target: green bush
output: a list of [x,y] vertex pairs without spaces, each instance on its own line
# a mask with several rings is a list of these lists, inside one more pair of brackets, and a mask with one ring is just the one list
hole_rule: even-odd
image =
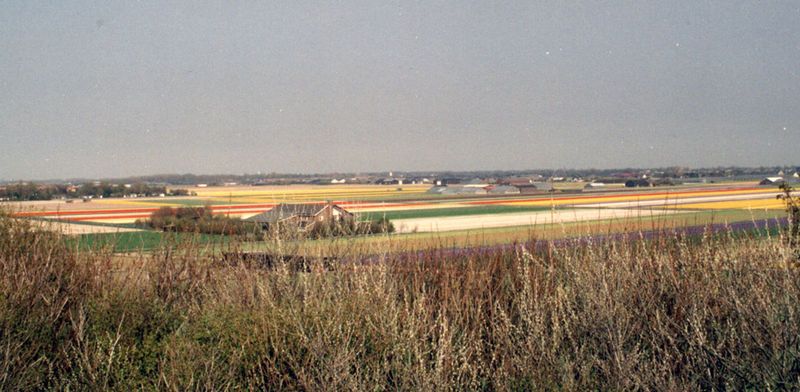
[[226,235],[247,236],[258,238],[262,235],[260,227],[256,225],[237,218],[231,218],[214,214],[210,206],[203,207],[181,207],[177,208],[167,207],[162,207],[152,213],[150,219],[143,221],[137,221],[137,226],[172,232],[183,232]]

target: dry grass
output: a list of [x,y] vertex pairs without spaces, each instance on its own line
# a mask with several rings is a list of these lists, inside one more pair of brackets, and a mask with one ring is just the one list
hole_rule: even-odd
[[314,265],[310,272],[296,273],[285,265],[271,271],[248,265],[224,266],[203,255],[201,246],[190,242],[121,260],[106,250],[80,251],[65,248],[58,236],[0,216],[0,389],[128,389],[449,390],[579,390],[796,389],[800,383],[800,276],[785,241],[727,235],[685,239],[672,235],[597,243],[585,238],[573,243],[520,245],[511,250],[479,251],[439,250],[383,257],[364,263],[343,263],[333,270]]

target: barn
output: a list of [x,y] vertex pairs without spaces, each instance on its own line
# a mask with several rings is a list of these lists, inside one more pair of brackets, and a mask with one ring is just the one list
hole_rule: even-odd
[[309,231],[317,225],[335,222],[343,222],[354,217],[352,213],[339,206],[329,202],[324,204],[280,204],[268,211],[248,218],[243,220],[249,222],[253,222],[260,225],[265,229],[269,229],[278,225],[295,226],[305,231]]
[[548,192],[555,192],[552,183],[548,182],[533,182],[535,183],[524,185],[518,185],[517,187],[520,191],[520,193],[525,194],[534,194]]

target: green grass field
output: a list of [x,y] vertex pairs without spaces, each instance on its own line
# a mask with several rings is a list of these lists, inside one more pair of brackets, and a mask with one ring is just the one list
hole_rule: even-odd
[[229,237],[218,235],[183,233],[167,233],[155,231],[136,231],[138,232],[104,233],[85,234],[77,236],[66,237],[65,242],[71,247],[76,247],[81,250],[101,249],[111,247],[115,253],[126,253],[142,251],[148,251],[165,246],[192,243],[203,245],[210,245],[222,247],[233,240]]

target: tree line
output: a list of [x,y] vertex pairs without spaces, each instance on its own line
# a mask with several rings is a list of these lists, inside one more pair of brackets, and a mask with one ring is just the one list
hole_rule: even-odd
[[28,183],[9,184],[0,188],[0,200],[17,201],[49,200],[58,198],[113,197],[125,197],[133,195],[151,197],[163,195],[168,196],[184,196],[189,195],[189,191],[185,189],[170,189],[164,186],[139,183],[123,185],[112,183],[87,183],[78,185]]

